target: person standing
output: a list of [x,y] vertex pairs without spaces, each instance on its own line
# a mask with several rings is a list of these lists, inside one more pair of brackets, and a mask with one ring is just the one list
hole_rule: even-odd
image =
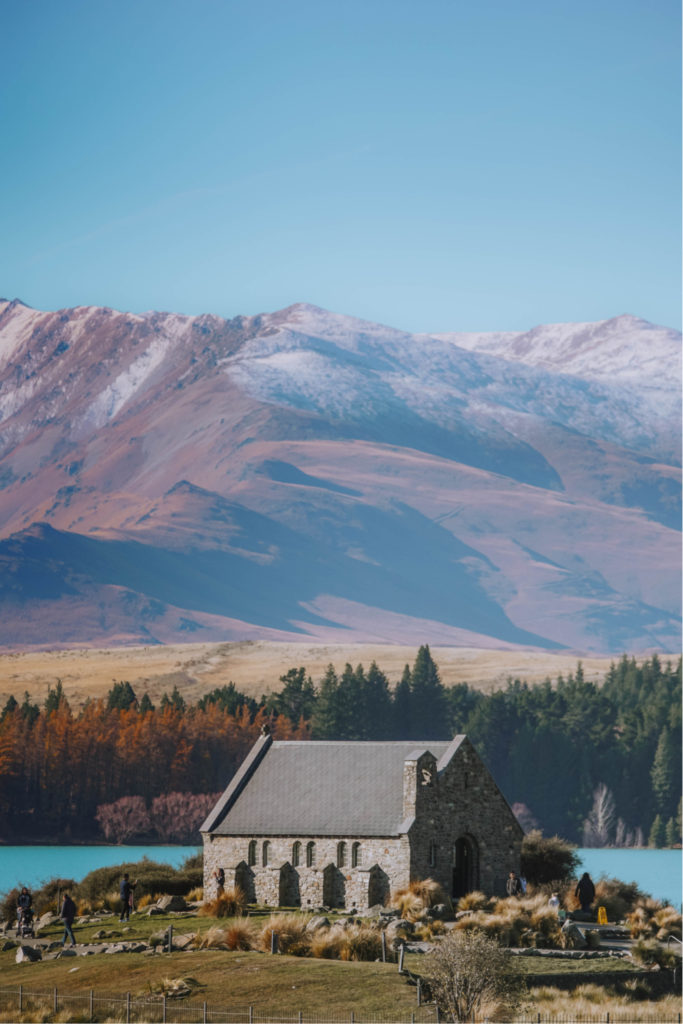
[[591,911],[591,906],[595,897],[595,887],[592,880],[587,872],[584,872],[575,889],[575,894],[579,900],[582,912],[587,913]]
[[129,881],[129,875],[125,872],[120,884],[120,890],[121,908],[120,921],[129,921],[131,905],[131,898],[135,885]]
[[70,938],[72,947],[76,945],[74,934],[72,928],[76,913],[76,906],[68,891],[65,891],[64,893],[60,916],[64,923],[65,930],[61,945],[64,946],[68,937]]
[[506,892],[509,897],[514,897],[522,895],[522,887],[519,879],[514,871],[510,871],[508,878],[506,881]]

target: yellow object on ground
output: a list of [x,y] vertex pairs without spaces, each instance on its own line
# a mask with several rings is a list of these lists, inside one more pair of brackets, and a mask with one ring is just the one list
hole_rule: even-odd
[[597,923],[601,925],[606,925],[608,922],[606,910],[604,906],[601,906],[598,908]]

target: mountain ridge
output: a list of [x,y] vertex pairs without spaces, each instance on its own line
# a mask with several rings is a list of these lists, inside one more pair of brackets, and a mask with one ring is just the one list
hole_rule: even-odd
[[[273,313],[229,319],[154,312],[130,314],[88,305],[44,314],[18,301],[0,300],[0,560],[13,581],[34,580],[36,551],[75,586],[74,609],[98,595],[104,609],[98,626],[89,614],[81,643],[101,644],[112,636],[171,642],[196,627],[209,639],[274,631],[278,635],[401,638],[409,618],[416,642],[477,636],[488,642],[605,651],[675,649],[679,642],[680,396],[675,384],[681,335],[629,315],[586,325],[541,325],[527,332],[416,334],[298,303]],[[183,602],[176,562],[195,552],[210,552],[231,578],[228,590],[209,572]],[[60,642],[59,599],[31,595],[29,620],[21,622],[22,643],[33,644],[49,619],[48,642]],[[140,544],[138,564],[154,565],[160,584],[146,576],[137,590],[134,562],[119,576],[108,544]],[[11,644],[21,617],[10,591],[4,590],[0,644]],[[74,536],[99,542],[92,554],[105,576],[92,579]],[[56,532],[30,539],[25,531],[41,521]],[[202,606],[202,586],[214,593],[215,602]],[[133,596],[121,601],[108,586]],[[604,355],[590,360],[591,343]]]

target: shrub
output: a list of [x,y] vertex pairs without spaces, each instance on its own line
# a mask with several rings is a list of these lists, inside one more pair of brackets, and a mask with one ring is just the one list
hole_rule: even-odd
[[188,892],[186,898],[191,902],[199,902],[203,900],[203,892],[204,894],[203,886],[197,886]]
[[655,939],[648,939],[640,938],[631,946],[631,956],[637,961],[647,966],[654,964],[667,968],[675,967],[678,963],[678,957],[674,952],[665,948]]
[[344,930],[338,926],[334,926],[329,929],[318,929],[311,938],[310,943],[311,955],[316,958],[333,959],[339,959],[344,939]]
[[539,830],[533,830],[523,838],[521,857],[521,871],[530,883],[536,884],[562,881],[574,875],[580,863],[578,855],[573,847],[566,841],[557,836],[544,837]]
[[402,918],[413,921],[419,919],[429,907],[445,902],[444,894],[440,884],[432,879],[413,880],[408,887],[397,891],[391,901],[391,905],[399,909]]
[[202,915],[216,918],[231,917],[237,917],[242,915],[247,905],[246,894],[238,887],[224,890],[215,900],[204,903],[198,912]]
[[195,940],[196,948],[205,949],[227,949],[226,938],[226,930],[214,925],[206,931],[203,935],[198,935]]
[[478,932],[454,930],[427,959],[430,986],[432,994],[440,1010],[458,1022],[469,1021],[484,1002],[503,1001],[510,1011],[520,1002],[522,990],[520,982],[512,964],[510,955],[493,940]]
[[607,915],[609,921],[614,922],[623,920],[629,912],[634,909],[639,900],[645,899],[644,894],[639,889],[635,882],[626,883],[614,878],[600,878],[595,884],[596,893],[594,903],[596,907],[601,906],[605,907]]

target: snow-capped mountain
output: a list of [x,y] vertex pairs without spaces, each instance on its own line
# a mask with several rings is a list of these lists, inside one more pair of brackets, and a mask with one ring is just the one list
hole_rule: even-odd
[[301,304],[278,312],[230,320],[159,313],[132,315],[91,306],[45,314],[16,302],[0,301],[0,638],[3,644],[94,643],[289,636],[487,645],[525,644],[602,651],[677,649],[679,640],[680,412],[681,335],[627,315],[593,324],[544,325],[524,333],[415,335]]

